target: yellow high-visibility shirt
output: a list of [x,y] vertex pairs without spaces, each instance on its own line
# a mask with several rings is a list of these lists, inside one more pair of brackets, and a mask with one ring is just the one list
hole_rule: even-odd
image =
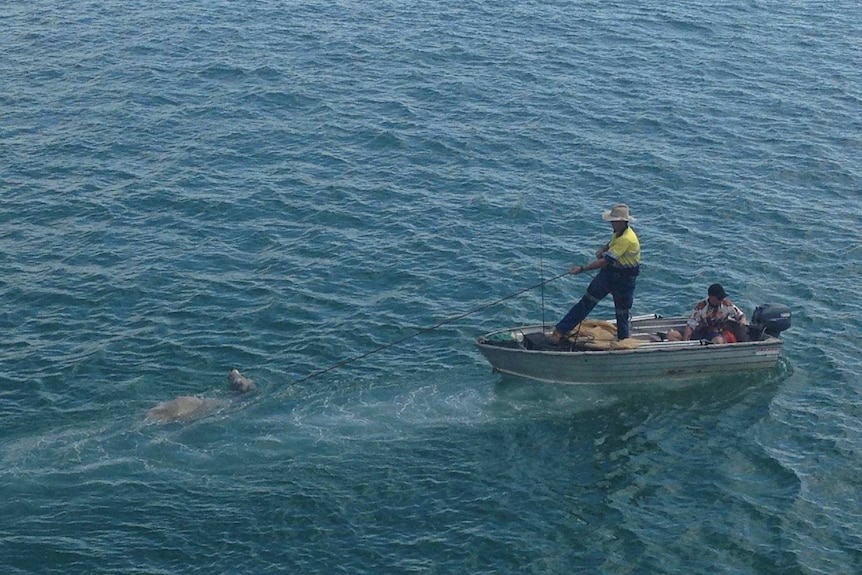
[[619,236],[614,236],[610,242],[608,251],[603,255],[611,260],[614,268],[638,268],[641,255],[640,244],[637,236],[631,227],[627,227]]

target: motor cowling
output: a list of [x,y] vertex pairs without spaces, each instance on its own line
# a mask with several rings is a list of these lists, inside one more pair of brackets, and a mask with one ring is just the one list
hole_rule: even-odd
[[789,307],[782,304],[771,303],[760,305],[756,307],[751,321],[752,333],[752,339],[762,339],[764,334],[776,337],[779,337],[781,332],[791,327],[791,311]]

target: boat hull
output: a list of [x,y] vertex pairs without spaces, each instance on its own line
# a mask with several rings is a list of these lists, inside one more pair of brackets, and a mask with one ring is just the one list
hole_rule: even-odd
[[633,335],[645,339],[638,348],[601,351],[529,350],[517,342],[529,335],[545,332],[543,326],[528,326],[491,333],[477,339],[477,347],[496,372],[545,382],[570,384],[621,383],[637,383],[645,380],[698,378],[718,374],[775,368],[784,342],[776,337],[768,337],[762,341],[727,344],[713,344],[697,341],[673,342],[667,341],[649,342],[649,331],[659,331],[674,322],[670,320],[652,320],[633,329]]

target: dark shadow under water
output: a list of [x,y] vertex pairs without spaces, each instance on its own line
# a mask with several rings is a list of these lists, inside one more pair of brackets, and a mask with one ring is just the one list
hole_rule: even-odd
[[512,376],[503,376],[494,386],[494,409],[502,411],[513,410],[517,412],[534,411],[538,414],[574,414],[632,407],[636,406],[641,409],[658,408],[662,410],[672,407],[677,410],[696,409],[700,412],[711,411],[716,413],[743,400],[753,401],[766,405],[784,381],[790,378],[795,371],[790,363],[782,359],[774,369],[755,372],[745,372],[686,379],[673,379],[613,384],[596,384],[570,385],[543,383]]

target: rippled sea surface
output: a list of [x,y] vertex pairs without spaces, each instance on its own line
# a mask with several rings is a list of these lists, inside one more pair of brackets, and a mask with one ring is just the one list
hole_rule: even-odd
[[[862,323],[858,308],[862,250],[862,12],[858,2],[693,1],[255,2],[10,1],[0,9],[0,569],[4,574],[217,573],[733,573],[850,574],[862,571]],[[645,253],[633,313],[683,314],[718,280],[749,315],[758,303],[784,302],[795,314],[779,367],[765,374],[725,376],[683,385],[554,386],[500,379],[474,349],[474,337],[493,329],[557,319],[579,298],[589,278],[568,276],[539,289],[526,289],[589,259],[611,234],[599,213],[619,201],[630,203]],[[204,418],[162,425],[145,420],[147,409],[182,394],[226,401]],[[259,390],[250,400],[227,402],[226,373],[235,366],[257,382]],[[460,313],[463,318],[409,337]],[[608,300],[593,315],[613,316]]]

